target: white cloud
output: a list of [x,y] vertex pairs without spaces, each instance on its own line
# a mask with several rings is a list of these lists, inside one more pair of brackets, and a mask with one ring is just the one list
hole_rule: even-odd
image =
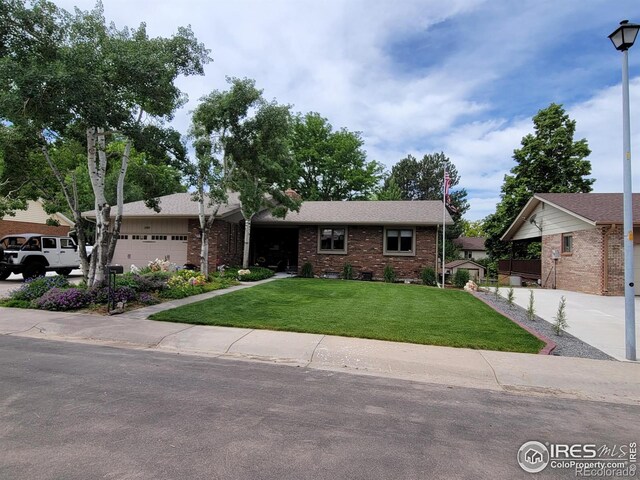
[[[569,109],[568,114],[577,121],[576,138],[586,138],[592,151],[589,157],[592,165],[592,177],[597,179],[594,185],[594,191],[601,192],[622,192],[623,149],[622,134],[622,93],[621,84],[603,90],[587,101]],[[630,83],[631,135],[632,169],[634,191],[639,191],[640,183],[640,129],[640,96],[640,77],[636,77]]]
[[[495,103],[522,105],[536,92],[518,91],[491,92],[491,87],[502,79],[526,72],[543,80],[557,77],[558,83],[543,108],[554,100],[565,104],[578,125],[578,137],[586,136],[593,151],[591,158],[597,191],[620,190],[620,88],[597,85],[580,86],[574,69],[567,75],[560,58],[552,71],[535,71],[535,60],[544,54],[561,55],[554,49],[568,35],[583,30],[603,32],[598,48],[611,49],[611,65],[618,65],[612,47],[606,44],[607,29],[635,8],[635,0],[620,0],[613,5],[605,0],[581,1],[523,0],[519,2],[492,0],[404,0],[393,4],[385,0],[335,0],[328,2],[305,0],[182,0],[104,0],[106,18],[120,26],[134,26],[146,20],[150,35],[170,35],[181,25],[191,24],[197,38],[212,50],[213,63],[206,67],[206,76],[180,79],[179,86],[190,95],[190,103],[175,115],[174,126],[185,134],[192,110],[200,97],[214,89],[226,89],[225,75],[254,78],[266,97],[294,105],[294,111],[318,111],[335,126],[363,132],[369,157],[390,166],[410,153],[417,155],[443,150],[454,162],[462,175],[461,186],[468,189],[472,207],[469,218],[480,218],[494,210],[504,175],[513,165],[512,154],[523,136],[532,130],[530,107],[518,109],[522,116],[500,111]],[[443,29],[419,53],[407,52],[408,69],[401,70],[389,47],[404,39],[419,38],[439,26]],[[83,9],[92,9],[96,0],[59,0],[55,3],[70,10],[76,3]],[[586,88],[581,97],[589,100],[572,106],[562,99],[578,88]],[[632,113],[640,110],[640,86],[636,80],[632,88]],[[589,69],[610,68],[599,64],[595,55]],[[640,148],[637,128],[634,124],[633,144]]]

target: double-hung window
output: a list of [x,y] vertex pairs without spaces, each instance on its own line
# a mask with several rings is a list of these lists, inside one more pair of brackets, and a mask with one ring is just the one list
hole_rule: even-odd
[[384,245],[384,255],[414,255],[415,251],[415,230],[411,228],[385,228]]
[[343,254],[347,252],[346,237],[346,227],[319,227],[319,238],[318,251],[321,253],[334,253]]

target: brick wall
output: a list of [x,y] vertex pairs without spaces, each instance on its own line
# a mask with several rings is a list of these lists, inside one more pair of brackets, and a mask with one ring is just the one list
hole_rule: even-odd
[[[237,266],[241,264],[242,258],[242,247],[244,230],[241,225],[231,223],[220,220],[215,220],[209,235],[209,245],[208,262],[210,272],[214,271],[221,264]],[[187,256],[187,262],[198,266],[200,263],[200,251],[201,245],[200,238],[199,221],[196,219],[190,219],[188,223]]]
[[6,220],[0,220],[0,237],[7,235],[25,233],[34,233],[57,236],[67,236],[71,228],[68,226],[51,226],[38,223],[22,222]]
[[[606,262],[607,276],[606,290],[602,293],[606,295],[624,295],[624,258],[623,235],[622,226],[617,226],[609,232],[607,227],[603,228],[603,233],[608,231],[606,240],[603,245],[606,243],[608,257]],[[603,263],[603,270],[605,266]]]
[[561,253],[560,257],[557,261],[557,273],[553,273],[553,265],[555,261],[551,258],[551,252],[555,249],[562,252],[562,234],[544,236],[542,244],[542,277],[543,285],[547,288],[552,288],[556,276],[556,289],[575,291],[593,294],[602,294],[604,285],[603,278],[603,237],[601,228],[593,228],[593,229],[571,232],[573,239],[572,253]]
[[[607,226],[573,232],[573,251],[571,255],[561,254],[557,264],[557,288],[560,289],[602,295],[624,295],[624,251],[622,226],[616,226],[612,229]],[[543,236],[542,249],[542,279],[544,288],[552,288],[554,280],[553,265],[550,252],[554,249],[561,251],[562,234]]]
[[375,279],[382,279],[385,265],[392,265],[398,278],[405,278],[416,279],[420,277],[420,271],[426,267],[435,268],[436,231],[435,227],[416,227],[416,256],[388,256],[383,254],[383,234],[384,230],[382,226],[348,226],[347,247],[348,254],[326,254],[318,253],[318,230],[316,226],[302,226],[299,231],[299,245],[298,268],[308,262],[312,264],[317,275],[321,275],[328,271],[333,272],[341,272],[345,263],[350,263],[356,276],[363,271],[371,271]]

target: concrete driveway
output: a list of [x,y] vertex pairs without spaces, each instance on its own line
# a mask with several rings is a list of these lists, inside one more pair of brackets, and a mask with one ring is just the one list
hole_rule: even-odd
[[[23,284],[23,280],[22,275],[15,275],[13,274],[8,277],[8,279],[0,282],[0,298],[7,297],[10,292],[19,288]],[[79,283],[82,279],[82,272],[79,268],[75,270],[73,270],[69,276],[69,281],[75,284]],[[56,275],[55,272],[49,272],[45,275],[52,276]]]
[[[569,327],[567,331],[576,337],[597,348],[619,360],[625,360],[624,296],[608,297],[561,290],[539,289],[533,289],[534,293],[536,314],[548,321],[553,322],[562,296],[566,297],[566,311]],[[515,288],[515,303],[524,308],[529,304],[529,289],[523,288]],[[636,321],[636,342],[640,347],[640,330]],[[636,315],[640,312],[640,297],[635,297]],[[501,295],[506,298],[507,288],[501,288]]]

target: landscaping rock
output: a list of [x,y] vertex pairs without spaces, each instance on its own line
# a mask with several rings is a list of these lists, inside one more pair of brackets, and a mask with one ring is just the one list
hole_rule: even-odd
[[557,344],[556,348],[552,351],[551,355],[606,360],[615,360],[614,358],[589,344],[566,332],[561,336],[555,334],[551,323],[536,315],[534,321],[530,321],[527,316],[525,309],[517,305],[509,305],[506,299],[501,297],[497,297],[491,292],[482,290],[472,293],[481,298],[499,312],[512,317],[524,325],[542,335],[552,340]]

